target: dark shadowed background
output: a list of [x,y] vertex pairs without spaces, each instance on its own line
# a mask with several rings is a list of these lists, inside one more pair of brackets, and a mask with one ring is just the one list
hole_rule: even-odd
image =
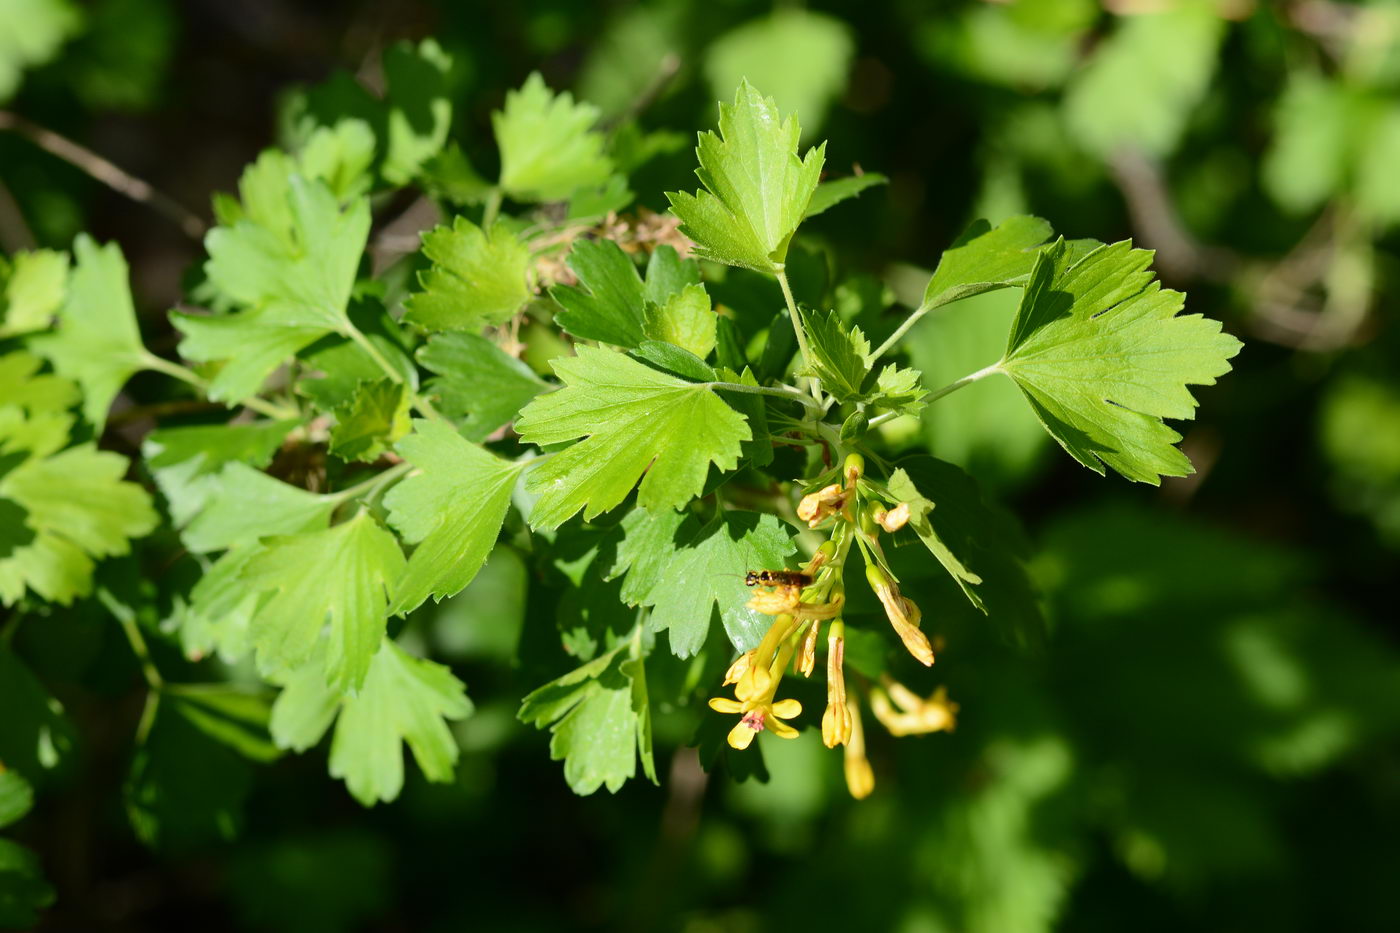
[[[930,582],[924,620],[955,648],[937,667],[963,709],[957,733],[896,741],[871,733],[877,793],[856,804],[812,729],[793,743],[763,742],[768,782],[703,774],[686,748],[693,711],[657,712],[659,788],[637,780],[615,795],[573,796],[547,752],[548,737],[513,720],[518,698],[540,680],[507,664],[531,629],[522,568],[502,559],[430,620],[438,655],[462,673],[479,711],[455,727],[464,752],[454,785],[428,785],[414,771],[399,802],[365,811],[326,776],[323,751],[237,775],[191,761],[223,809],[214,829],[151,851],[130,830],[121,795],[139,706],[131,664],[100,663],[127,648],[95,604],[25,628],[18,639],[28,661],[77,722],[80,766],[41,787],[38,809],[13,834],[39,853],[59,897],[40,930],[726,930],[1075,931],[1394,929],[1400,860],[1400,565],[1400,337],[1395,326],[1400,214],[1400,3],[1236,0],[743,2],[347,3],[0,0],[0,108],[88,147],[207,220],[211,193],[232,190],[244,165],[284,137],[292,91],[344,69],[374,88],[381,51],[397,39],[435,37],[454,59],[454,137],[482,170],[494,170],[489,114],[533,70],[617,116],[684,133],[686,144],[648,164],[631,184],[653,210],[666,207],[661,191],[695,187],[689,142],[743,75],[801,117],[807,142],[828,139],[828,168],[882,171],[891,183],[813,221],[802,234],[915,302],[939,253],[972,218],[1036,212],[1068,237],[1131,238],[1157,250],[1161,278],[1247,343],[1230,376],[1198,392],[1201,415],[1182,432],[1198,474],[1154,488],[1093,475],[1056,450],[1008,384],[980,383],[941,403],[909,440],[974,470],[1025,522],[1052,627],[1046,648],[1024,653],[1001,644],[949,585]],[[0,248],[67,247],[81,229],[124,248],[150,346],[174,346],[164,316],[203,249],[166,216],[113,191],[14,132],[0,130]],[[912,331],[912,362],[938,386],[995,357],[1016,303],[1014,289],[966,301]],[[143,426],[116,418],[103,443],[135,454]],[[162,376],[133,379],[119,407],[158,398]],[[375,203],[377,223],[399,216],[403,199]]]

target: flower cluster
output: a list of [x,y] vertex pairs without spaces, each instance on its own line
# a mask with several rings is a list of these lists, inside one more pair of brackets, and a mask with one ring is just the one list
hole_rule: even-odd
[[[864,557],[866,580],[883,608],[888,621],[911,656],[927,667],[934,663],[934,646],[920,627],[921,612],[912,600],[902,594],[885,558],[878,536],[899,530],[911,519],[910,503],[889,504],[887,490],[864,477],[864,460],[854,453],[846,458],[839,477],[833,471],[797,504],[797,516],[813,530],[830,523],[831,533],[798,572],[750,573],[749,584],[763,586],[748,603],[748,607],[775,618],[759,646],[738,656],[727,672],[723,685],[734,687],[734,696],[710,699],[711,709],[741,717],[727,737],[732,748],[745,750],[764,729],[781,738],[796,738],[797,730],[786,722],[802,713],[798,700],[775,698],[787,672],[809,677],[814,672],[823,623],[827,623],[826,652],[827,703],[821,721],[822,740],[828,748],[844,747],[844,767],[848,790],[859,800],[874,790],[874,773],[866,754],[860,703],[855,691],[848,689],[845,671],[846,626],[841,614],[845,604],[844,569],[853,547]],[[901,736],[953,730],[957,709],[941,687],[926,700],[885,674],[866,690],[872,714],[892,735]]]

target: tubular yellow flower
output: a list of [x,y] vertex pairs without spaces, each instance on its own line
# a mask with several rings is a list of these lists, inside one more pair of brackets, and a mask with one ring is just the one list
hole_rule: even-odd
[[726,673],[723,683],[724,686],[738,683],[751,666],[755,652],[751,650],[742,654],[732,662]]
[[831,484],[802,498],[796,510],[797,516],[808,524],[811,529],[827,518],[840,512],[846,506],[847,492],[840,484]]
[[874,514],[874,518],[877,523],[884,531],[892,533],[900,529],[907,523],[910,516],[910,511],[907,503],[901,503],[892,509],[878,508]]
[[810,677],[815,665],[815,650],[821,624],[821,620],[813,620],[803,635],[798,647],[794,662],[795,670],[805,677]]
[[822,719],[822,735],[824,744],[829,748],[846,744],[850,739],[852,727],[845,688],[843,667],[844,659],[844,636],[838,633],[838,627],[845,628],[838,622],[834,623],[828,641],[827,676],[827,689],[828,703]]
[[848,701],[847,706],[851,727],[851,736],[845,747],[844,758],[844,769],[847,786],[852,797],[858,800],[868,797],[874,788],[875,782],[873,770],[866,756],[863,732],[859,710],[854,701]]
[[900,594],[896,585],[879,567],[871,564],[866,567],[867,580],[885,609],[887,617],[906,648],[915,659],[926,666],[934,664],[934,654],[928,638],[919,628],[921,612],[913,602]]
[[946,731],[951,732],[955,728],[958,705],[948,700],[946,687],[940,687],[928,698],[919,697],[899,682],[884,678],[884,689],[876,689],[871,696],[871,707],[876,717],[892,735],[897,737]]

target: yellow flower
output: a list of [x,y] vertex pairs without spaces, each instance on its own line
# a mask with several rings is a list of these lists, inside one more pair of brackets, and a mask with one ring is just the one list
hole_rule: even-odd
[[858,800],[866,798],[874,790],[875,780],[873,770],[865,754],[864,735],[858,708],[853,701],[847,701],[848,713],[851,723],[851,736],[845,748],[844,759],[844,769],[847,786],[852,797]]
[[798,647],[794,663],[794,669],[805,677],[809,677],[814,669],[816,645],[821,625],[821,620],[813,620],[803,635]]
[[866,567],[867,579],[885,609],[887,617],[907,649],[914,658],[926,666],[934,664],[934,654],[928,638],[919,628],[921,612],[913,602],[899,593],[897,586],[878,566],[871,564]]
[[940,687],[928,698],[920,697],[898,682],[885,677],[884,690],[876,689],[871,693],[871,707],[876,717],[893,736],[902,736],[931,733],[954,730],[959,705],[948,700],[946,687]]
[[839,621],[834,623],[828,641],[827,676],[827,689],[828,703],[822,719],[822,735],[824,743],[829,749],[849,742],[852,730],[851,718],[846,695],[843,670],[844,654],[844,638],[837,628],[844,630],[844,626]]
[[831,484],[802,498],[796,510],[797,516],[808,523],[809,528],[814,528],[828,517],[840,513],[845,507],[847,500],[847,491],[840,484]]
[[714,698],[709,701],[710,708],[722,713],[741,714],[741,719],[728,734],[728,742],[731,747],[740,750],[746,749],[752,742],[755,735],[766,729],[781,738],[789,739],[797,737],[798,731],[782,721],[801,715],[801,704],[796,700],[790,698],[773,702],[770,696],[741,701],[724,698]]
[[907,503],[901,503],[893,509],[886,510],[882,507],[876,509],[873,516],[877,524],[884,530],[891,533],[897,531],[907,523],[910,516],[910,511]]

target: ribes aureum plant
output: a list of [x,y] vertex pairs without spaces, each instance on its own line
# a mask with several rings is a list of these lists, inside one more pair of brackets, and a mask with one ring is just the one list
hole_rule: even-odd
[[[268,150],[244,172],[237,197],[218,196],[201,276],[172,318],[180,361],[155,354],[141,339],[119,248],[79,239],[72,255],[21,253],[3,265],[0,374],[0,598],[24,617],[94,594],[116,619],[140,660],[150,695],[129,790],[133,823],[147,840],[178,832],[153,785],[178,779],[163,733],[199,733],[235,762],[309,750],[330,733],[329,768],[363,804],[395,798],[404,783],[404,745],[429,780],[451,780],[458,751],[453,724],[474,713],[463,684],[423,634],[440,600],[473,599],[474,578],[495,559],[523,562],[531,580],[521,648],[543,685],[525,695],[518,719],[553,732],[549,747],[574,791],[617,790],[638,768],[654,781],[653,710],[690,711],[704,759],[758,754],[755,737],[813,730],[842,753],[851,794],[871,794],[877,779],[864,751],[871,724],[899,737],[953,729],[959,707],[929,675],[942,640],[891,555],[904,544],[1014,640],[1032,639],[1041,621],[1013,528],[959,467],[899,448],[897,426],[975,380],[1008,377],[1063,449],[1088,468],[1153,484],[1191,469],[1164,420],[1194,416],[1189,385],[1214,383],[1240,344],[1156,282],[1146,250],[1058,237],[1037,217],[976,223],[942,255],[917,308],[833,301],[847,271],[802,236],[806,221],[884,180],[874,173],[827,178],[827,145],[799,151],[799,124],[745,82],[719,111],[718,131],[699,134],[697,191],[670,192],[667,215],[636,206],[627,173],[667,143],[626,124],[603,131],[592,108],[531,78],[493,118],[501,172],[489,181],[451,140],[444,52],[428,43],[393,50],[394,62],[413,60],[430,121],[407,120],[393,68],[382,99],[367,94],[336,116],[328,92],[310,91],[287,150]],[[902,338],[920,319],[961,298],[1004,287],[1022,290],[1003,356],[949,385],[929,385],[903,361]],[[89,443],[127,379],[145,369],[168,375],[206,404],[201,419],[163,422],[142,441],[143,484],[121,477],[120,458]],[[154,612],[93,577],[95,561],[124,552],[163,522],[141,551],[188,570]],[[386,194],[412,187],[441,220],[405,251],[384,231]],[[807,711],[789,689],[823,668],[826,704]],[[151,641],[176,643],[189,663],[170,671]]]

